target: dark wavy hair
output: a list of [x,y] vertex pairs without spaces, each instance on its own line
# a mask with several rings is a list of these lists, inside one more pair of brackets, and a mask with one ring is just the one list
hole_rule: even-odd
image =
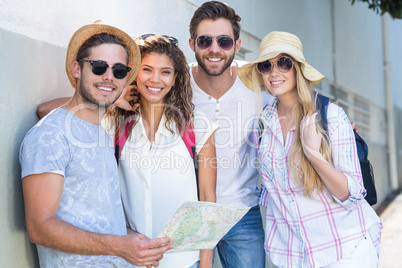
[[209,1],[202,4],[194,13],[189,26],[190,35],[192,39],[197,39],[197,29],[200,22],[206,19],[209,19],[214,21],[218,19],[223,18],[229,20],[232,26],[233,31],[235,40],[238,40],[240,35],[240,25],[241,17],[236,13],[234,9],[227,4],[219,1]]
[[[170,127],[172,122],[175,122],[179,129],[181,134],[187,129],[189,128],[193,121],[193,111],[194,107],[192,103],[192,90],[190,82],[190,77],[188,65],[184,54],[180,49],[177,44],[171,43],[166,37],[159,35],[148,37],[144,40],[138,38],[136,41],[141,53],[141,59],[153,52],[166,55],[171,59],[174,68],[175,78],[171,89],[165,97],[164,100],[164,114],[166,118],[165,126],[169,131],[174,132]],[[108,110],[105,116],[111,119],[111,129],[114,129],[115,135],[119,134],[127,127],[129,128],[129,132],[131,135],[131,130],[138,121],[139,117],[139,111],[127,111],[113,105]],[[130,127],[130,121],[135,123]]]

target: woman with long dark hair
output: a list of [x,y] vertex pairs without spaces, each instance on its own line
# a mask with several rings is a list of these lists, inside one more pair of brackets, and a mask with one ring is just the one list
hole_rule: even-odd
[[[140,107],[134,111],[127,111],[116,106],[111,107],[107,113],[106,122],[114,137],[127,131],[128,137],[122,149],[119,162],[121,171],[120,182],[123,204],[129,226],[134,230],[150,238],[156,237],[176,211],[186,201],[197,201],[197,187],[195,171],[192,158],[182,136],[186,131],[193,131],[195,135],[196,149],[198,155],[199,195],[199,201],[215,202],[216,174],[214,136],[217,126],[208,120],[206,116],[194,109],[191,102],[192,96],[189,73],[185,56],[178,46],[175,38],[167,36],[153,35],[145,35],[137,41],[141,54],[141,66],[135,82],[136,89],[139,94]],[[194,251],[166,253],[160,263],[160,267],[212,267],[212,250],[202,250],[200,255],[199,251]]]

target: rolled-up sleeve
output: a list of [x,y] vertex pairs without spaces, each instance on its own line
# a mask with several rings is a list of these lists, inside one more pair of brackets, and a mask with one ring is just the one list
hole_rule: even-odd
[[348,186],[350,195],[346,201],[341,201],[334,196],[334,200],[346,209],[350,210],[354,208],[359,200],[363,199],[366,194],[366,191],[364,187],[362,177],[353,130],[349,120],[346,114],[342,108],[331,103],[328,107],[328,112],[327,116],[329,125],[328,126],[334,167],[345,175],[348,181]]

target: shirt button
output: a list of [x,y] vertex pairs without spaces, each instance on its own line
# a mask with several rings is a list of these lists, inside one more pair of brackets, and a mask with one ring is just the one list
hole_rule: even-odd
[[215,121],[219,120],[217,119],[219,118],[215,117]]
[[219,109],[216,109],[217,114],[219,111]]
[[210,96],[208,96],[208,98],[210,101],[212,97]]
[[219,104],[219,100],[217,100],[216,103]]

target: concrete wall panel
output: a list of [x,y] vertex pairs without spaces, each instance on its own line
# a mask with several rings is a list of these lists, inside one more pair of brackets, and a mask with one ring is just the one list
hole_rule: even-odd
[[37,122],[36,109],[39,104],[47,100],[62,96],[72,95],[72,90],[67,86],[69,83],[64,71],[65,49],[18,34],[0,29],[0,40],[8,40],[0,43],[1,59],[3,66],[1,73],[2,90],[0,90],[0,124],[3,128],[0,137],[0,146],[2,154],[0,156],[0,187],[1,191],[0,198],[0,228],[1,232],[0,247],[0,263],[2,267],[34,267],[37,262],[36,252],[33,245],[29,242],[26,232],[24,217],[22,189],[21,184],[21,173],[18,159],[20,143],[28,130]]
[[[73,94],[64,70],[66,47],[73,32],[83,25],[101,18],[134,36],[146,33],[158,33],[172,35],[179,39],[179,45],[190,62],[195,59],[188,45],[188,25],[194,11],[204,0],[129,0],[123,1],[111,0],[63,1],[41,0],[0,0],[0,7],[0,76],[0,124],[3,128],[0,137],[0,247],[0,266],[5,267],[37,267],[36,251],[26,235],[18,155],[20,144],[25,134],[37,121],[35,110],[40,103],[54,98]],[[260,40],[269,32],[275,30],[289,31],[300,37],[304,46],[304,53],[309,63],[326,76],[325,87],[334,82],[348,91],[350,101],[355,94],[368,100],[366,105],[370,108],[367,132],[370,150],[369,158],[373,164],[380,203],[390,193],[388,163],[385,109],[382,30],[381,17],[367,8],[367,4],[357,2],[352,7],[349,1],[321,0],[226,0],[242,17],[242,41],[245,54],[238,57],[247,61],[254,60],[258,54]],[[395,109],[395,119],[397,134],[402,129],[402,89],[401,62],[402,56],[402,20],[389,20],[389,42],[391,77]],[[397,135],[398,164],[402,158],[402,139]],[[402,181],[401,167],[397,168],[400,185]]]
[[382,35],[381,28],[381,17],[368,9],[366,3],[356,2],[354,6],[350,6],[350,1],[336,1],[335,10],[335,30],[336,38],[335,42],[336,52],[336,67],[337,79],[336,83],[340,84],[349,89],[362,96],[370,96],[370,100],[374,103],[383,107],[385,106],[384,91],[384,76],[383,69],[378,67],[383,65]]

